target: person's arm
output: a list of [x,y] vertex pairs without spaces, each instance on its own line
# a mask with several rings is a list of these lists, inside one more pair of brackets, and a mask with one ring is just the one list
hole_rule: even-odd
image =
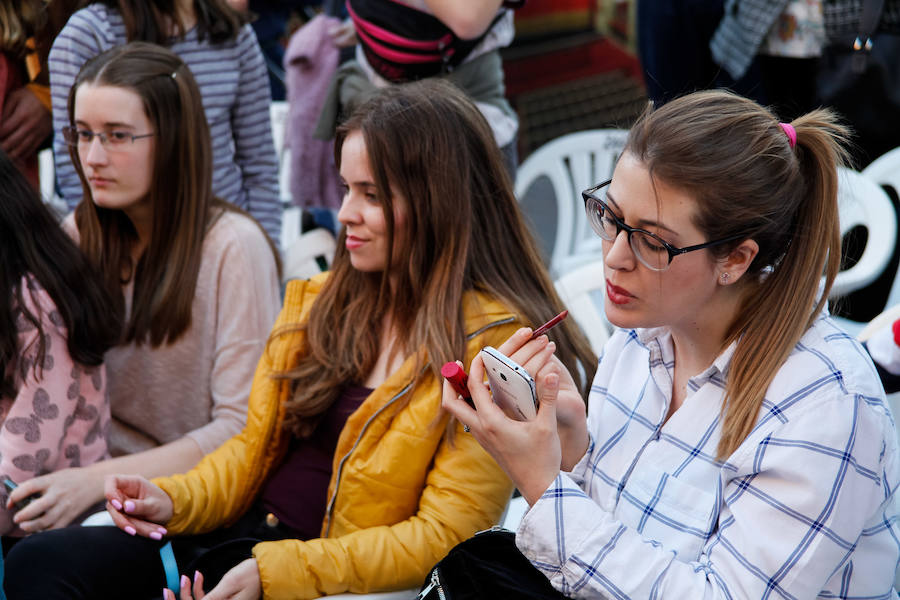
[[[0,476],[9,478],[21,486],[26,497],[36,474],[73,465],[93,463],[107,455],[106,439],[103,432],[110,419],[109,406],[106,400],[106,375],[102,365],[89,370],[73,361],[68,351],[66,334],[53,321],[58,318],[52,300],[41,290],[30,291],[27,287],[23,292],[23,298],[30,313],[39,317],[44,334],[45,354],[42,366],[36,372],[29,367],[0,429]],[[19,336],[19,344],[30,363],[37,358],[38,330],[23,320],[23,328]],[[16,509],[7,503],[6,489],[0,490],[0,532],[6,534],[14,529],[13,516]],[[32,292],[39,303],[32,303]],[[14,500],[19,501],[23,497],[17,494]]]
[[[564,474],[559,474],[525,516],[517,534],[517,546],[564,593],[572,597],[649,597],[661,593],[665,597],[713,598],[762,597],[774,593],[780,597],[815,598],[843,562],[864,531],[876,532],[896,516],[892,496],[897,484],[898,468],[892,430],[861,397],[846,397],[820,403],[733,457],[742,476],[731,480],[723,489],[718,527],[706,543],[697,562],[681,562],[667,545],[649,543],[635,530],[622,524]],[[896,550],[884,553],[883,564],[867,564],[868,573],[893,573],[897,558]]]
[[0,117],[0,147],[13,159],[25,159],[36,154],[41,144],[52,133],[52,124],[50,111],[42,103],[40,99],[30,87],[22,87],[10,92],[3,106],[3,113]]
[[[363,529],[345,536],[306,541],[292,540],[258,544],[254,550],[265,598],[314,598],[326,593],[410,587],[419,584],[429,568],[459,541],[496,523],[509,498],[512,485],[497,465],[458,424],[453,446],[445,438],[438,446],[414,515],[396,524]],[[289,386],[270,375],[287,367],[283,357],[290,357],[298,337],[281,339],[275,337],[264,354],[254,380],[247,427],[189,473],[154,481],[174,500],[174,514],[165,526],[172,533],[208,531],[241,514],[250,480],[264,475],[251,458],[273,443],[271,425],[278,403],[286,400]],[[514,325],[493,327],[470,342],[470,354],[484,345],[498,344],[512,333]],[[284,310],[275,328],[300,321],[300,302],[290,298],[303,288],[289,288]],[[425,425],[443,429],[433,422]],[[196,502],[200,498],[216,500]]]
[[197,443],[186,437],[146,451],[99,462],[86,467],[64,469],[26,481],[10,495],[10,502],[14,503],[32,495],[39,496],[26,507],[15,514],[14,520],[20,528],[28,533],[67,526],[93,506],[103,500],[103,482],[107,475],[126,473],[152,477],[187,471],[199,462],[203,454]]
[[452,30],[457,37],[464,40],[476,38],[484,33],[502,6],[502,0],[467,0],[463,1],[455,0],[425,0],[426,4],[436,17]]
[[[258,225],[245,217],[226,213],[222,218],[229,219],[231,223],[218,225],[216,235],[229,238],[222,245],[217,258],[217,275],[215,305],[210,307],[216,314],[214,355],[210,379],[210,388],[212,399],[211,418],[209,423],[187,434],[199,447],[203,454],[209,454],[243,429],[246,423],[248,403],[255,371],[280,307],[280,286],[274,255]],[[156,474],[149,477],[187,471],[185,470]]]
[[49,66],[54,137],[53,145],[55,165],[55,173],[61,194],[71,211],[79,203],[83,195],[81,183],[69,156],[69,149],[62,136],[62,128],[69,124],[67,102],[70,89],[80,69],[88,59],[100,53],[109,47],[106,43],[94,20],[94,14],[87,10],[82,10],[73,15],[54,41],[48,61]]
[[64,526],[103,499],[103,483],[106,475],[131,474],[152,478],[187,472],[209,453],[239,432],[246,420],[247,400],[254,371],[278,307],[279,291],[274,258],[262,233],[255,224],[240,216],[236,225],[221,235],[230,235],[217,259],[220,265],[215,299],[217,315],[215,350],[210,386],[213,403],[210,422],[178,439],[156,448],[102,462],[79,469],[68,469],[34,479],[13,495],[38,493],[42,496],[15,517],[24,530],[33,531]]
[[247,211],[261,224],[277,247],[280,243],[282,212],[278,186],[278,161],[275,152],[271,126],[270,108],[271,100],[268,76],[263,56],[254,32],[248,25],[239,32],[240,75],[235,105],[232,111],[232,128],[235,146],[235,161],[242,174],[242,189],[247,198]]

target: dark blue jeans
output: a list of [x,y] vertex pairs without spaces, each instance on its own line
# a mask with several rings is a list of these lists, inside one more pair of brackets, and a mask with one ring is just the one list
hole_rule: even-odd
[[744,96],[752,98],[764,104],[768,102],[762,85],[758,61],[754,61],[740,80],[736,81],[713,61],[709,43],[724,13],[724,0],[646,0],[637,3],[637,24],[638,50],[649,98],[658,106],[674,98],[693,91],[715,88],[728,88]]

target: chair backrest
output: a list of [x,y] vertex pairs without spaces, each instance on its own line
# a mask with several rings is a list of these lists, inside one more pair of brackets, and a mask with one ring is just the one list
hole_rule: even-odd
[[278,164],[279,194],[283,209],[282,227],[280,245],[281,249],[288,249],[296,242],[300,235],[300,220],[301,212],[300,208],[293,205],[290,190],[290,150],[286,144],[286,132],[288,112],[288,103],[284,101],[273,101],[270,105],[271,126]]
[[603,300],[596,301],[593,292],[605,289],[605,280],[602,259],[598,256],[595,260],[577,267],[564,275],[555,282],[555,287],[564,304],[587,337],[594,352],[599,356],[612,331],[612,327],[605,318],[601,307]]
[[889,263],[897,238],[897,221],[896,212],[887,193],[874,181],[861,173],[848,168],[839,168],[838,203],[839,207],[841,234],[845,234],[855,227],[861,226],[867,229],[867,241],[858,262],[838,274],[831,292],[832,297],[842,296],[866,286],[879,277]]
[[291,203],[289,184],[290,151],[286,144],[286,132],[288,112],[288,103],[284,101],[273,101],[270,105],[270,115],[273,138],[279,169],[279,183],[280,197],[283,203]]
[[[596,259],[601,249],[601,241],[591,230],[585,215],[581,192],[611,177],[617,160],[623,149],[627,138],[628,130],[610,129],[597,129],[565,135],[548,142],[530,155],[518,168],[515,187],[517,199],[523,202],[529,189],[542,177],[548,178],[552,189],[556,206],[556,230],[552,234],[553,241],[549,267],[552,273],[559,277],[574,267]],[[549,198],[541,198],[541,203],[551,202]],[[522,204],[528,213],[528,202]]]
[[[873,181],[882,186],[890,188],[900,198],[900,146],[886,153],[868,165],[861,173]],[[900,272],[894,278],[885,307],[891,307],[900,303]]]

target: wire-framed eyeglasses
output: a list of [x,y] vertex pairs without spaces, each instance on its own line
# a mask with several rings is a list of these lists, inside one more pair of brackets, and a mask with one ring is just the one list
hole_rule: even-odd
[[629,245],[638,260],[649,269],[656,271],[666,271],[675,256],[717,245],[742,238],[743,234],[736,235],[696,245],[680,248],[674,246],[655,234],[643,229],[631,227],[613,213],[606,201],[607,190],[611,179],[594,187],[582,192],[587,218],[594,232],[605,241],[614,241],[621,231],[627,232]]
[[90,145],[95,137],[99,138],[101,145],[105,148],[123,148],[132,145],[135,140],[151,137],[155,135],[154,133],[140,134],[134,134],[128,131],[114,130],[106,132],[94,132],[87,129],[68,126],[62,128],[63,137],[66,143],[71,146],[82,147],[86,147]]

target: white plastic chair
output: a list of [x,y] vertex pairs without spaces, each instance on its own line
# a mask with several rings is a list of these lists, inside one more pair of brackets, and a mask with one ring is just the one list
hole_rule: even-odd
[[[890,187],[900,198],[900,146],[886,153],[871,163],[862,171],[863,175],[882,186]],[[900,272],[895,277],[886,302],[886,307],[892,307],[900,303]]]
[[280,245],[282,249],[290,248],[300,235],[300,220],[301,212],[300,208],[293,205],[290,193],[290,149],[285,145],[288,110],[288,103],[284,101],[273,101],[270,105],[270,116],[274,144],[278,161],[279,195],[283,208],[282,227]]
[[605,289],[605,279],[603,268],[602,257],[598,255],[593,260],[570,271],[556,281],[554,287],[575,320],[587,337],[594,352],[599,356],[612,330],[602,311],[602,299],[598,303],[593,296],[593,292]]
[[840,168],[839,173],[838,201],[840,216],[840,225],[842,236],[856,226],[866,227],[868,234],[866,245],[858,262],[854,265],[838,274],[831,292],[831,297],[842,296],[869,285],[883,272],[889,261],[897,239],[896,212],[887,193],[874,181],[863,174],[847,168]]
[[543,176],[549,179],[555,198],[557,220],[549,266],[552,273],[559,277],[575,267],[598,257],[602,242],[591,230],[585,215],[581,192],[610,178],[627,139],[628,130],[610,129],[597,129],[565,135],[550,141],[531,154],[518,168],[515,190],[517,198],[522,202],[528,190]]
[[900,194],[900,146],[886,153],[871,163],[864,169],[862,170],[862,174],[882,185],[889,185]]
[[[841,234],[845,234],[858,225],[867,229],[867,241],[859,260],[856,264],[838,274],[830,294],[831,298],[840,297],[869,285],[883,273],[889,262],[897,240],[897,219],[896,212],[887,193],[873,180],[859,172],[846,168],[840,168],[838,198]],[[858,334],[866,324],[845,318],[835,317],[839,325],[853,335]]]
[[48,148],[38,152],[38,173],[40,193],[43,200],[59,215],[65,215],[68,211],[68,207],[61,197],[56,194],[55,185],[55,168],[53,151]]

